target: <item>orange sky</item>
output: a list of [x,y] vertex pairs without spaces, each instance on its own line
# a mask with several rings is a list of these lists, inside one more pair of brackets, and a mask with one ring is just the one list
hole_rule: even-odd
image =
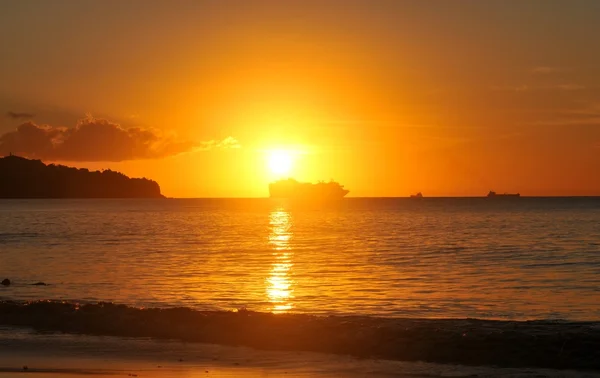
[[[268,169],[268,150],[291,150],[295,160],[289,175],[307,181],[335,179],[345,185],[353,196],[404,196],[421,190],[427,196],[482,195],[491,189],[533,195],[600,195],[600,49],[595,48],[600,30],[600,2],[582,0],[570,1],[351,1],[98,1],[40,1],[0,2],[0,112],[0,153],[11,152],[93,169],[109,168],[157,180],[168,197],[266,197],[268,182],[278,177]],[[97,120],[80,122],[78,132],[59,128],[74,128],[88,113]],[[30,120],[35,126],[17,128]]]

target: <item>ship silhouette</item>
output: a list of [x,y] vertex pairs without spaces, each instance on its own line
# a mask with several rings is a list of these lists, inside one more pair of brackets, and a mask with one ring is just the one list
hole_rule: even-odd
[[514,198],[516,197],[520,197],[520,193],[502,193],[500,194],[493,191],[490,191],[487,196],[489,198],[499,198],[510,197]]
[[416,193],[418,194],[410,195],[410,198],[414,198],[418,199],[423,198],[423,194],[420,192]]
[[269,193],[271,198],[284,198],[304,200],[331,200],[340,199],[347,195],[349,191],[335,181],[314,183],[300,182],[291,178],[287,179],[283,179],[269,184]]

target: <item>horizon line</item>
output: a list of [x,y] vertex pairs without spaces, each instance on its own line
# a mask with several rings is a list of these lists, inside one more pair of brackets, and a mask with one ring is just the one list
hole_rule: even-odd
[[[418,199],[412,198],[409,196],[357,196],[343,197],[342,199],[411,199],[415,200],[432,199],[475,199],[479,198],[484,199],[489,199],[484,195],[482,196],[433,196],[423,197]],[[222,197],[218,196],[210,197],[177,197],[165,196],[165,199],[266,199],[285,200],[285,198],[272,198],[267,196],[263,197]],[[600,198],[600,193],[595,195],[522,195],[518,198]],[[514,198],[510,198],[513,200],[519,200]]]

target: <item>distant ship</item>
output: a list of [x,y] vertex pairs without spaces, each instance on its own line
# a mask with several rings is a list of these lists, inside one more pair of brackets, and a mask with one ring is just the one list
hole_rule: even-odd
[[412,195],[411,194],[410,198],[423,198],[423,196],[421,192],[416,193],[418,194]]
[[325,182],[320,182],[316,184],[301,182],[291,178],[287,179],[283,179],[269,184],[269,193],[271,198],[285,198],[307,200],[330,200],[341,199],[349,193],[349,190],[344,189],[344,187],[335,181]]
[[520,197],[520,193],[513,193],[515,194],[507,193],[499,194],[493,191],[490,191],[487,196],[489,198],[496,198],[501,197],[499,198],[510,197],[514,198],[516,197]]

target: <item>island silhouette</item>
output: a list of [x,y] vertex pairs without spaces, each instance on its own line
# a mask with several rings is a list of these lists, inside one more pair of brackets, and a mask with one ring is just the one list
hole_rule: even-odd
[[93,171],[83,168],[77,168],[51,164],[46,165],[40,160],[32,160],[10,154],[0,159],[0,198],[164,198],[157,182],[144,178],[130,178],[122,173],[110,170],[98,171]]

